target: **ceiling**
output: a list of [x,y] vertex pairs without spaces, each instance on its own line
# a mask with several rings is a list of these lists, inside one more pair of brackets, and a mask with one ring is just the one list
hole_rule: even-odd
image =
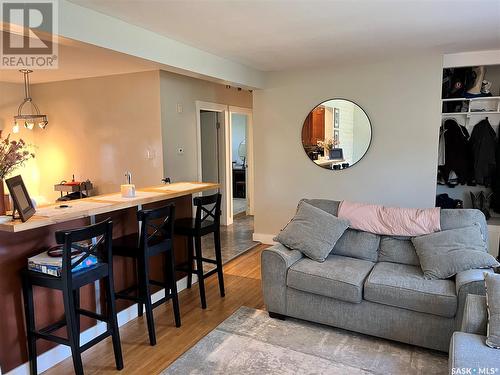
[[430,50],[449,53],[494,49],[500,49],[500,0],[443,0],[439,1],[417,0],[273,0],[266,1],[244,0],[171,0],[167,1],[147,0],[69,0],[72,2],[117,18],[176,40],[262,71],[276,71],[319,66],[334,63],[366,59],[381,58],[388,55],[411,53]]
[[[29,76],[32,83],[38,83],[103,76],[152,70],[159,69],[159,65],[149,61],[103,48],[98,47],[88,44],[63,38],[59,38],[58,49],[59,64],[58,69],[48,70],[37,70]],[[0,82],[6,82],[23,83],[23,76],[16,70],[8,70],[4,69],[0,71]]]

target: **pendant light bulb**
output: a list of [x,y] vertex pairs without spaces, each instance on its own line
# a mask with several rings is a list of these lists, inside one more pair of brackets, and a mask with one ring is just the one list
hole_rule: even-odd
[[33,71],[24,69],[20,71],[23,75],[24,79],[24,89],[25,97],[23,101],[18,108],[17,115],[14,116],[14,120],[19,127],[18,121],[22,124],[23,122],[26,129],[33,130],[37,126],[42,129],[45,129],[48,123],[47,115],[41,113],[38,107],[34,102],[31,96],[30,83],[29,75]]
[[15,121],[12,129],[12,132],[15,134],[19,133],[20,129],[19,124],[16,122]]

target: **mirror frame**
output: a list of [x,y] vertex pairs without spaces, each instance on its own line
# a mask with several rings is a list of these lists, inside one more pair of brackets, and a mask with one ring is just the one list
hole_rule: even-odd
[[370,129],[370,137],[367,148],[361,157],[356,162],[351,165],[347,169],[351,168],[360,162],[366,155],[371,146],[373,138],[373,129],[372,122],[366,111],[359,104],[352,100],[339,97],[333,97],[335,98],[330,98],[322,101],[310,109],[305,118],[303,119],[301,128],[300,129],[300,145],[307,159],[308,160],[318,167],[324,170],[337,172],[345,169],[336,170],[322,167],[309,158],[302,142],[302,131],[306,120],[310,113],[315,109],[324,103],[333,100],[342,100],[350,102],[360,108],[367,118],[369,123]]

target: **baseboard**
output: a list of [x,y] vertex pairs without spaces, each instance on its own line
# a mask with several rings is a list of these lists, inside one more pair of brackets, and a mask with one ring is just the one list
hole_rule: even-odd
[[267,234],[257,233],[253,233],[253,241],[260,242],[263,244],[273,245],[277,243],[272,239],[276,236],[273,234]]
[[[49,369],[72,355],[69,347],[65,345],[59,345],[37,356],[38,373],[41,373]],[[80,338],[81,344],[85,344],[102,333],[106,330],[106,323],[101,322],[81,333]],[[129,307],[119,312],[117,316],[119,328],[134,319],[138,317],[137,304],[134,304]],[[30,373],[29,362],[26,362],[7,373],[4,375],[29,375]],[[187,276],[177,281],[177,287],[179,292],[187,288]],[[152,302],[154,303],[165,296],[165,290],[163,289],[152,295]],[[197,276],[193,274],[193,283],[197,282]]]

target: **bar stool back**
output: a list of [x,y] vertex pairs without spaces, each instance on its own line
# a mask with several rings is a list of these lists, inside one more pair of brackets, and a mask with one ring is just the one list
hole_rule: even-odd
[[[36,343],[37,339],[43,339],[70,346],[75,373],[79,375],[83,373],[81,353],[107,337],[112,336],[116,367],[120,371],[123,367],[123,361],[116,313],[113,283],[112,255],[111,251],[112,237],[112,223],[109,219],[97,224],[74,230],[57,231],[55,235],[56,242],[62,246],[62,268],[60,277],[50,275],[25,269],[22,274],[24,300],[28,342],[28,350],[31,374],[37,375],[37,356]],[[35,312],[33,294],[33,286],[38,286],[61,290],[63,295],[65,318],[44,328],[36,330],[35,325]],[[86,310],[80,308],[80,302],[79,289],[85,285],[92,283],[98,280],[104,280],[106,294],[107,314],[100,314]],[[84,345],[80,345],[80,314],[107,323],[107,330]],[[78,271],[73,270],[92,255],[98,259],[98,263]],[[68,338],[63,338],[52,333],[66,325]],[[82,256],[76,261],[72,262],[72,253],[76,249]]]
[[[222,263],[220,231],[221,201],[222,195],[219,193],[213,195],[197,197],[193,198],[193,203],[196,208],[195,219],[189,218],[176,220],[174,233],[188,237],[188,260],[187,264],[182,265],[177,269],[188,273],[187,287],[191,288],[193,274],[197,274],[199,286],[202,309],[206,309],[206,301],[204,279],[215,273],[218,273],[219,288],[221,297],[225,297]],[[201,238],[210,233],[214,233],[215,256],[216,260],[202,257]],[[216,268],[206,273],[203,270],[203,262],[215,264]],[[193,239],[195,244],[194,248],[197,255],[193,256]],[[193,270],[193,260],[196,260],[196,270]]]
[[[145,305],[150,344],[155,346],[156,342],[153,309],[172,298],[175,323],[176,327],[180,327],[181,323],[177,289],[175,275],[175,265],[173,243],[173,228],[175,216],[175,207],[173,203],[160,208],[148,210],[141,210],[137,212],[137,218],[141,225],[140,232],[113,240],[113,255],[135,258],[137,265],[137,274],[138,284],[116,293],[116,297],[133,301],[138,303],[138,315],[142,317]],[[165,253],[164,272],[164,281],[151,280],[149,274],[149,258],[160,254]],[[151,298],[150,284],[165,287],[165,296],[153,304]],[[137,291],[136,295],[130,294]]]

